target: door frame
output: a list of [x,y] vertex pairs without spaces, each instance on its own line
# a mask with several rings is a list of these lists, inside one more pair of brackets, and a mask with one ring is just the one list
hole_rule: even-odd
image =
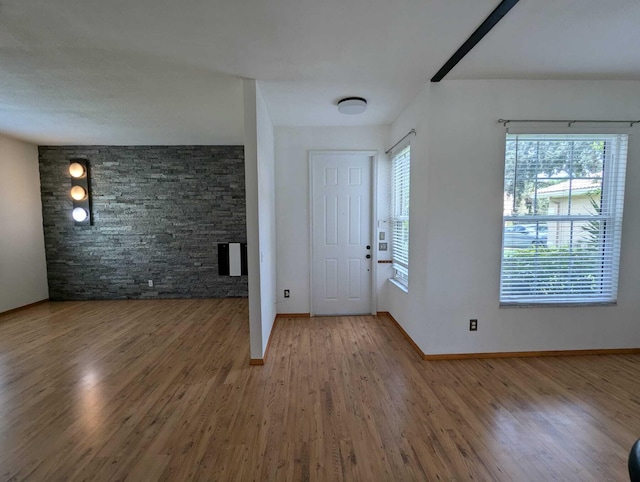
[[309,300],[310,316],[315,316],[313,304],[313,292],[314,274],[313,270],[314,248],[314,222],[313,201],[314,197],[313,184],[313,165],[314,159],[320,156],[334,155],[345,156],[368,156],[371,166],[370,193],[370,210],[371,214],[370,225],[371,261],[372,259],[371,268],[370,298],[371,302],[370,311],[372,315],[377,315],[377,267],[378,261],[377,238],[377,204],[378,164],[377,159],[378,155],[378,151],[374,150],[309,150],[308,159],[309,177],[309,251],[310,255],[309,260]]

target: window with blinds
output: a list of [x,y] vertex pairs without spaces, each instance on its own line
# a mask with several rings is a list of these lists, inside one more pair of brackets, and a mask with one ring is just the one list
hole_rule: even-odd
[[392,155],[391,168],[391,196],[390,217],[391,239],[391,254],[395,280],[408,287],[409,259],[409,218],[410,176],[410,146],[408,145]]
[[611,303],[616,301],[617,293],[627,147],[627,135],[617,134],[592,135],[572,134],[552,135],[506,134],[503,229],[500,299],[501,304],[536,304]]

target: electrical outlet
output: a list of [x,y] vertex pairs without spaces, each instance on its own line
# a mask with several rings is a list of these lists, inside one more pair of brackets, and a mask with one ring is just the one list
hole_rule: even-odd
[[284,298],[289,298],[290,296],[290,290],[286,289],[285,291],[284,289]]
[[154,285],[153,280],[149,279],[148,281],[148,285],[149,287],[153,287]]
[[478,320],[476,319],[470,319],[469,328],[470,331],[477,331],[478,327]]

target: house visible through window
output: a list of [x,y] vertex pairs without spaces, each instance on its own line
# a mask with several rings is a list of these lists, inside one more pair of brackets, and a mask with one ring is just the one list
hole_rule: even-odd
[[616,301],[617,291],[627,146],[627,136],[622,134],[610,135],[530,135],[508,134],[506,138],[504,189],[503,231],[500,300],[502,304],[573,303],[610,303]]
[[391,199],[390,214],[392,267],[394,271],[394,279],[401,284],[408,287],[409,260],[409,219],[410,177],[410,146],[408,145],[392,155],[391,168]]

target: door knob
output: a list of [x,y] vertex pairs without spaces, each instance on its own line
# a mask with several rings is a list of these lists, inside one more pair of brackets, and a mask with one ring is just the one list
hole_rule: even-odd
[[367,245],[366,248],[368,250],[370,250],[371,249],[370,245]]
[[366,256],[367,259],[370,259],[371,257],[370,253],[369,255],[368,253]]

